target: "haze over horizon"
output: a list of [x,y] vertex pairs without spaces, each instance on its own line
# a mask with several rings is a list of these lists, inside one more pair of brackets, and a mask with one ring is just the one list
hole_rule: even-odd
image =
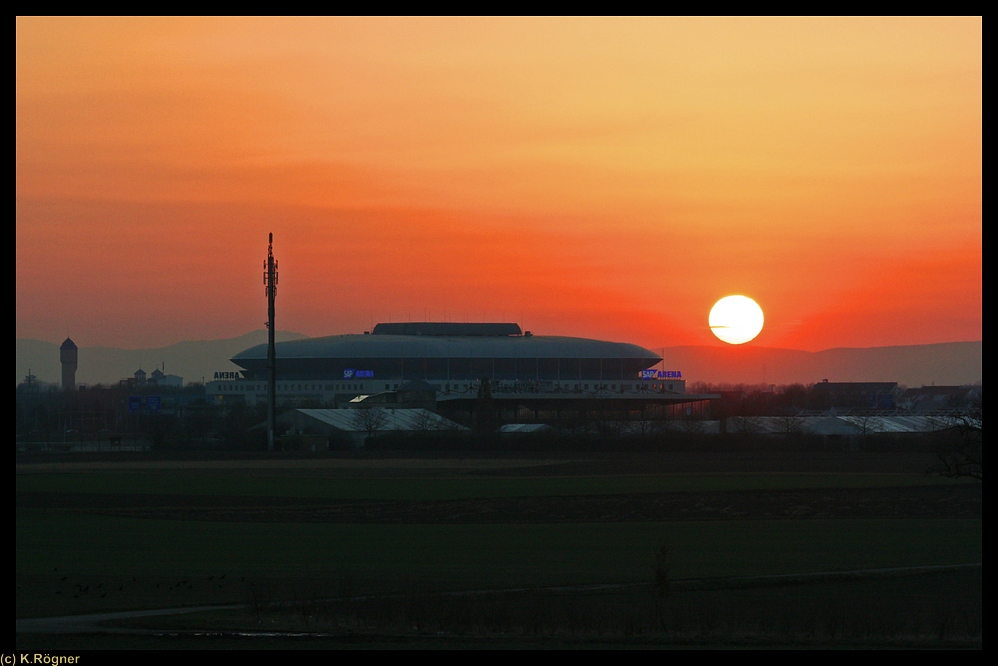
[[266,316],[261,270],[270,231],[281,267],[277,327],[313,337],[369,330],[372,323],[391,320],[514,321],[537,333],[628,341],[645,346],[721,345],[707,327],[707,313],[720,296],[746,293],[762,305],[767,325],[744,350],[774,348],[810,351],[982,340],[982,18],[717,18],[614,19],[350,18],[17,18],[16,22],[16,337],[91,346],[155,348],[191,340],[226,340],[260,328]]
[[[982,382],[982,340],[893,347],[855,348],[835,348],[816,352],[756,346],[654,346],[650,349],[664,357],[660,368],[681,371],[688,382],[759,384],[812,384],[824,379],[835,381],[894,381],[910,387],[925,385],[964,385]],[[213,377],[213,372],[237,372],[242,369],[228,360],[236,354],[266,341],[266,331],[261,329],[234,338],[206,341],[186,341],[159,348],[131,349],[80,346],[79,381],[89,384],[114,384],[141,368],[149,371],[164,362],[166,373],[182,375],[187,383]],[[15,383],[20,383],[29,372],[44,382],[56,382],[60,373],[58,343],[16,339]],[[277,341],[300,339],[302,334],[277,330]]]

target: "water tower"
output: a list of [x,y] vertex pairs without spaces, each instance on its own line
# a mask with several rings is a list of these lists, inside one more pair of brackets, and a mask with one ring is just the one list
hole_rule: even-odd
[[60,360],[62,367],[62,389],[65,391],[71,391],[76,389],[76,381],[75,377],[78,366],[78,348],[69,337],[62,344],[60,348]]

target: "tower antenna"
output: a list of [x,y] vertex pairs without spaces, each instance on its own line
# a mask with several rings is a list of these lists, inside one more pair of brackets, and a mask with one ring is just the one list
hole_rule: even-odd
[[278,264],[273,255],[273,233],[269,233],[268,257],[264,264],[264,277],[265,291],[268,302],[268,351],[267,355],[268,389],[267,402],[268,406],[267,425],[267,443],[268,451],[273,451],[275,447],[276,385],[275,313],[275,303],[278,280]]

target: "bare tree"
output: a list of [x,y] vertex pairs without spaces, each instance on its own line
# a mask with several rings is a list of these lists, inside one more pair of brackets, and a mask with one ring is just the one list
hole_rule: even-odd
[[595,412],[593,423],[597,433],[601,437],[609,439],[617,439],[624,433],[624,423],[619,419],[619,415],[601,405]]
[[953,478],[969,477],[983,482],[982,465],[982,401],[978,400],[970,409],[958,417],[957,425],[949,430],[940,432],[936,439],[936,450],[937,464],[930,470],[942,476]]
[[795,415],[786,415],[780,416],[775,419],[779,433],[788,437],[796,436],[802,434],[804,429],[804,421],[802,417]]
[[480,433],[493,433],[499,425],[496,417],[494,400],[492,395],[490,381],[484,377],[480,379],[477,397],[475,423],[476,430]]
[[684,419],[679,421],[674,422],[677,429],[681,432],[692,435],[704,434],[704,421],[699,419]]
[[867,414],[863,414],[856,417],[856,423],[864,436],[878,433],[882,431],[884,427],[884,423],[882,419],[876,416]]
[[357,409],[353,417],[355,427],[366,432],[369,439],[373,439],[379,431],[386,425],[388,417],[384,410],[379,407],[365,408]]
[[425,409],[418,412],[415,416],[413,422],[415,430],[424,433],[438,429],[438,422],[432,413]]
[[742,435],[752,435],[762,433],[764,429],[758,418],[749,416],[738,416],[732,417],[731,422],[734,427],[736,433]]

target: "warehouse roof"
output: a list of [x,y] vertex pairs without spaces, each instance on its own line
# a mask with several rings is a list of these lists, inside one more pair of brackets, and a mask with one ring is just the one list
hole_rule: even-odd
[[[467,431],[467,428],[426,409],[410,409],[381,409],[377,430],[384,432],[395,431],[445,430],[454,431]],[[358,409],[297,409],[299,413],[343,432],[362,432],[366,430],[363,417],[365,411]]]

